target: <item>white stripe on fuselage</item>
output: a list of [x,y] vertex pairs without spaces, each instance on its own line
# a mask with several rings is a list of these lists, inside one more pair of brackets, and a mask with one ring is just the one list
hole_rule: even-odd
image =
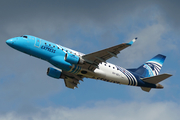
[[[108,81],[117,83],[122,84],[126,84],[126,86],[129,82],[129,81],[126,75],[125,75],[120,71],[119,71],[115,65],[107,62],[108,63],[104,63],[104,62],[100,64],[99,65],[99,70],[98,68],[94,70],[95,75],[97,76],[96,78],[100,77],[99,79],[103,80],[104,81]],[[104,77],[101,77],[102,75],[103,72],[105,75]],[[99,72],[99,71],[102,71],[100,75]]]

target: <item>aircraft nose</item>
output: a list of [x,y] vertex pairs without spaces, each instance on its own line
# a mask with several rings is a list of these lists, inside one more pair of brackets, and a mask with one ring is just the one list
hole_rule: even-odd
[[14,42],[13,39],[10,39],[6,41],[6,45],[7,43],[10,47]]

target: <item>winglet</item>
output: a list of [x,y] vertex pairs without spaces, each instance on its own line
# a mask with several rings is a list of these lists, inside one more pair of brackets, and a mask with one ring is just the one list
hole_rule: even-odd
[[126,44],[131,46],[137,39],[137,38],[138,37],[134,38],[131,42],[127,43]]

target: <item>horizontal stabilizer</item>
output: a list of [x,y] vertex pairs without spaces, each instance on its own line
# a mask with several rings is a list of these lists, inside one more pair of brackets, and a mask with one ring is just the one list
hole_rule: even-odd
[[142,90],[148,92],[152,89],[151,88],[145,87],[141,87]]
[[167,73],[163,74],[162,74],[155,76],[145,78],[141,78],[141,80],[143,80],[145,82],[149,83],[156,84],[168,78],[169,77],[173,75],[169,74],[165,74]]

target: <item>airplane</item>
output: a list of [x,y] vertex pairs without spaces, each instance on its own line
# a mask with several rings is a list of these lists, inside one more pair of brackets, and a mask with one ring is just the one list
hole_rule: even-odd
[[117,57],[118,54],[124,49],[132,45],[137,39],[137,37],[128,43],[121,44],[102,50],[88,54],[84,54],[60,45],[45,40],[34,36],[28,35],[24,35],[19,37],[15,37],[7,40],[6,43],[11,47],[17,50],[30,55],[41,59],[50,63],[55,67],[49,67],[47,70],[47,75],[54,78],[59,79],[63,79],[66,87],[74,89],[75,87],[78,88],[78,84],[80,84],[80,81],[83,81],[83,78],[89,78],[118,84],[122,84],[132,86],[136,86],[141,87],[142,90],[148,92],[153,88],[161,89],[164,87],[158,83],[173,75],[165,73],[160,75],[159,73],[165,60],[166,56],[159,54],[154,57],[143,64],[139,67],[134,69],[126,69],[116,65],[107,62],[107,60],[113,57]]

